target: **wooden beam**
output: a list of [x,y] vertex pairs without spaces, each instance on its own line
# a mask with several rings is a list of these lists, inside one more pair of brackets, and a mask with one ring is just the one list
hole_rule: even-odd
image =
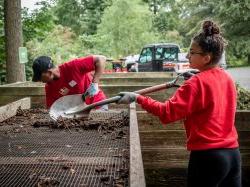
[[[185,147],[186,145],[186,134],[184,130],[153,130],[149,131],[140,131],[140,142],[142,147],[148,146],[152,146],[154,147],[159,146],[163,148],[166,147],[177,147],[181,146]],[[245,130],[241,131],[241,129],[238,133],[239,138],[238,140],[241,148],[248,149],[250,148],[250,143],[249,139],[250,135],[250,130]]]
[[146,186],[144,172],[142,157],[140,143],[139,132],[137,120],[135,103],[132,103],[130,106],[130,141],[130,177],[129,186],[132,187],[144,187]]
[[[184,126],[183,121],[178,121],[165,125],[163,125],[160,121],[158,117],[154,116],[151,114],[141,110],[137,111],[137,117],[139,125],[139,129],[140,133],[141,131],[160,130],[184,130]],[[238,131],[249,131],[250,129],[250,110],[237,110],[235,117],[235,125]]]
[[31,105],[31,103],[30,98],[24,98],[22,99],[21,99],[17,101],[11,103],[4,106],[0,107],[0,122],[1,122],[15,115],[16,115],[16,110],[17,112],[18,107],[21,107],[21,109],[29,109]]
[[167,77],[172,77],[176,76],[176,73],[172,72],[129,72],[127,73],[116,73],[102,74],[102,78],[107,77],[140,77],[138,78],[145,77],[164,77],[169,78]]
[[[142,148],[142,152],[144,167],[144,169],[163,168],[187,168],[188,164],[189,156],[189,151],[187,151],[185,147],[181,147],[175,148],[171,147],[167,148],[163,148],[160,146],[154,147],[156,146],[152,147]],[[246,149],[242,148],[240,149],[242,162],[242,167],[250,167],[250,155],[249,148]]]

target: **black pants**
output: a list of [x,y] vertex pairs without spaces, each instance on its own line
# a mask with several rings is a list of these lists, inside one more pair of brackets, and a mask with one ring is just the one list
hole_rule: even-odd
[[214,149],[202,151],[191,151],[188,169],[188,175],[187,186],[190,187],[241,187],[241,163],[240,152],[238,148],[234,149]]

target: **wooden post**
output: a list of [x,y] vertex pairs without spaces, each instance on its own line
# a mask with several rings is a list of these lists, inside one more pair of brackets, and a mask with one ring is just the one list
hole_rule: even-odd
[[0,122],[1,122],[11,117],[16,115],[16,110],[17,112],[18,107],[21,107],[21,109],[29,109],[31,105],[31,103],[30,98],[24,98],[22,99],[21,99],[17,101],[11,103],[4,106],[0,107]]
[[140,142],[138,125],[136,113],[136,107],[135,103],[132,103],[130,106],[130,141],[130,182],[130,187],[144,187],[146,186],[145,181],[144,171],[142,158]]

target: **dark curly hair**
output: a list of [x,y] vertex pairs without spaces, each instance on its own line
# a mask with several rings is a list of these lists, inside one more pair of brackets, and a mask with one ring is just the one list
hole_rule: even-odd
[[193,37],[193,41],[197,43],[201,48],[204,53],[211,53],[212,55],[211,61],[210,64],[217,64],[219,61],[223,53],[226,43],[225,39],[221,36],[220,31],[220,29],[217,24],[210,20],[207,20],[202,23],[202,31],[195,36]]

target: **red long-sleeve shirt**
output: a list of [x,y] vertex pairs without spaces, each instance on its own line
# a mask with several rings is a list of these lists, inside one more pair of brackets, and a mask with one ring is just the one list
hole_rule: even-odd
[[[59,98],[66,95],[79,94],[83,94],[91,84],[93,77],[90,73],[90,72],[95,70],[94,60],[94,56],[88,56],[86,57],[78,58],[71,61],[65,63],[59,66],[60,76],[59,80],[54,80],[50,82],[45,85],[46,99],[46,104],[49,109],[53,103]],[[100,88],[100,90],[95,96],[91,97],[87,97],[85,101],[87,105],[88,104],[89,104],[100,101],[106,98],[106,97],[102,90]]]
[[222,69],[218,68],[214,68],[202,72],[194,76],[183,84],[176,92],[173,97],[168,100],[164,103],[156,101],[148,97],[142,96],[137,97],[137,102],[147,111],[159,117],[162,123],[166,124],[178,120],[184,119],[184,123],[187,137],[187,150],[203,150],[217,148],[235,148],[239,146],[237,141],[238,137],[236,129],[234,125],[236,108],[236,98],[237,94],[234,82],[230,76]]

